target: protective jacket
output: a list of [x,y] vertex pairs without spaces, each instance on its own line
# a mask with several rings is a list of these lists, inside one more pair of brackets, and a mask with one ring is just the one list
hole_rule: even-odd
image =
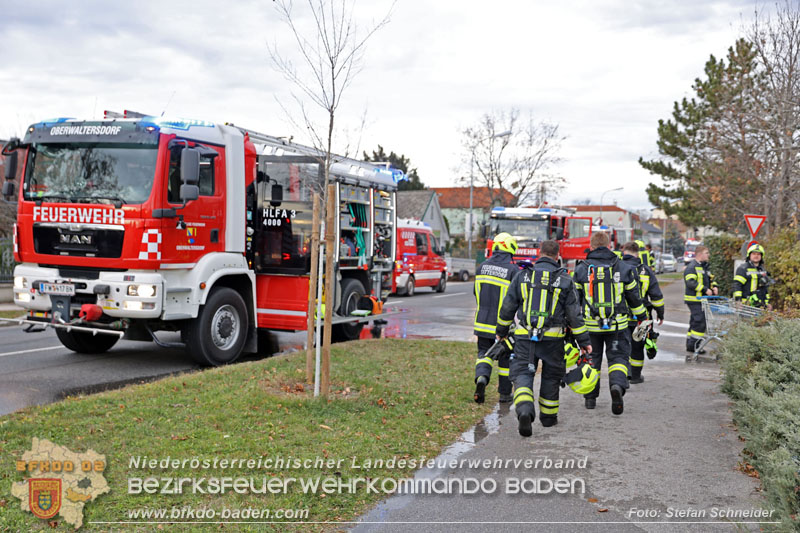
[[[612,251],[605,247],[601,247],[589,252],[586,259],[577,265],[573,275],[583,311],[583,318],[590,333],[606,333],[627,328],[629,314],[640,320],[646,319],[646,311],[642,302],[635,270],[629,265],[617,257]],[[595,294],[595,272],[604,267],[611,267],[613,273],[612,294]],[[604,328],[604,322],[608,327]]]
[[498,313],[512,279],[520,269],[513,261],[513,257],[511,253],[496,250],[489,259],[484,262],[477,271],[475,278],[474,290],[477,306],[474,321],[474,332],[476,336],[494,339],[496,332]]
[[[565,337],[567,325],[580,346],[586,346],[590,343],[573,282],[566,270],[562,268],[552,259],[542,255],[531,268],[526,268],[517,274],[512,281],[502,305],[497,322],[497,336],[507,336],[515,316],[520,324],[514,331],[515,335],[528,336],[532,330],[540,330],[542,338],[551,340]],[[545,288],[534,287],[534,279],[538,279]]]
[[684,272],[685,291],[684,302],[700,302],[700,298],[705,295],[706,291],[710,288],[716,287],[717,285],[708,269],[708,262],[700,262],[693,260],[686,265]]
[[769,277],[762,260],[757,266],[748,260],[737,268],[734,278],[733,285],[733,298],[757,306],[765,306],[769,304]]
[[664,320],[664,306],[663,295],[658,283],[656,276],[652,269],[649,265],[643,264],[639,257],[631,255],[625,255],[623,261],[632,267],[636,273],[639,286],[639,292],[642,302],[647,310],[649,316],[651,310],[655,310],[657,318]]

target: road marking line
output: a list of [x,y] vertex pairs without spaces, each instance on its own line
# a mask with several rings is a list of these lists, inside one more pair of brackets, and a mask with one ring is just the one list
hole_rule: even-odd
[[440,298],[454,296],[466,294],[467,293],[450,293],[452,294],[448,294],[433,296],[433,298]]
[[668,326],[684,328],[688,328],[690,324],[686,323],[682,323],[669,321],[665,321],[664,320],[663,325]]
[[0,353],[0,357],[29,353],[64,348],[61,344],[57,346],[54,346],[41,348],[24,350],[16,351],[12,352]]

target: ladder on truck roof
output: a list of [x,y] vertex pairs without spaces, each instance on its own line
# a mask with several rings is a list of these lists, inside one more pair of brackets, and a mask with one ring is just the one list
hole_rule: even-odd
[[[254,143],[272,147],[271,153],[259,153],[258,155],[280,156],[293,154],[312,157],[321,161],[325,154],[316,148],[292,142],[282,137],[277,137],[236,126],[243,133],[247,134]],[[388,172],[389,163],[375,164],[331,153],[331,173],[338,175],[351,175],[369,179],[376,170],[384,172]]]

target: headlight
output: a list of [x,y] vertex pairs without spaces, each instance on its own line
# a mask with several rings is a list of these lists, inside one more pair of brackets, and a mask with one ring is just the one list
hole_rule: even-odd
[[31,295],[28,293],[22,292],[24,293],[15,293],[15,297],[19,302],[23,302],[27,303],[31,301]]
[[19,289],[24,289],[26,286],[26,280],[24,277],[20,276],[14,276],[14,288]]
[[127,292],[128,296],[136,296],[140,297],[147,298],[153,297],[156,293],[156,286],[149,284],[143,284],[141,285],[129,285]]

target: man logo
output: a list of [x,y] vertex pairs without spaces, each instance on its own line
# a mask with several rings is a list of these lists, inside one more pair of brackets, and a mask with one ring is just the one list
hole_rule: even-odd
[[65,244],[69,244],[92,245],[92,236],[85,234],[59,234],[60,243]]
[[32,478],[28,480],[29,488],[29,503],[31,511],[36,517],[43,519],[50,519],[58,513],[61,507],[61,479],[45,478],[36,479]]

